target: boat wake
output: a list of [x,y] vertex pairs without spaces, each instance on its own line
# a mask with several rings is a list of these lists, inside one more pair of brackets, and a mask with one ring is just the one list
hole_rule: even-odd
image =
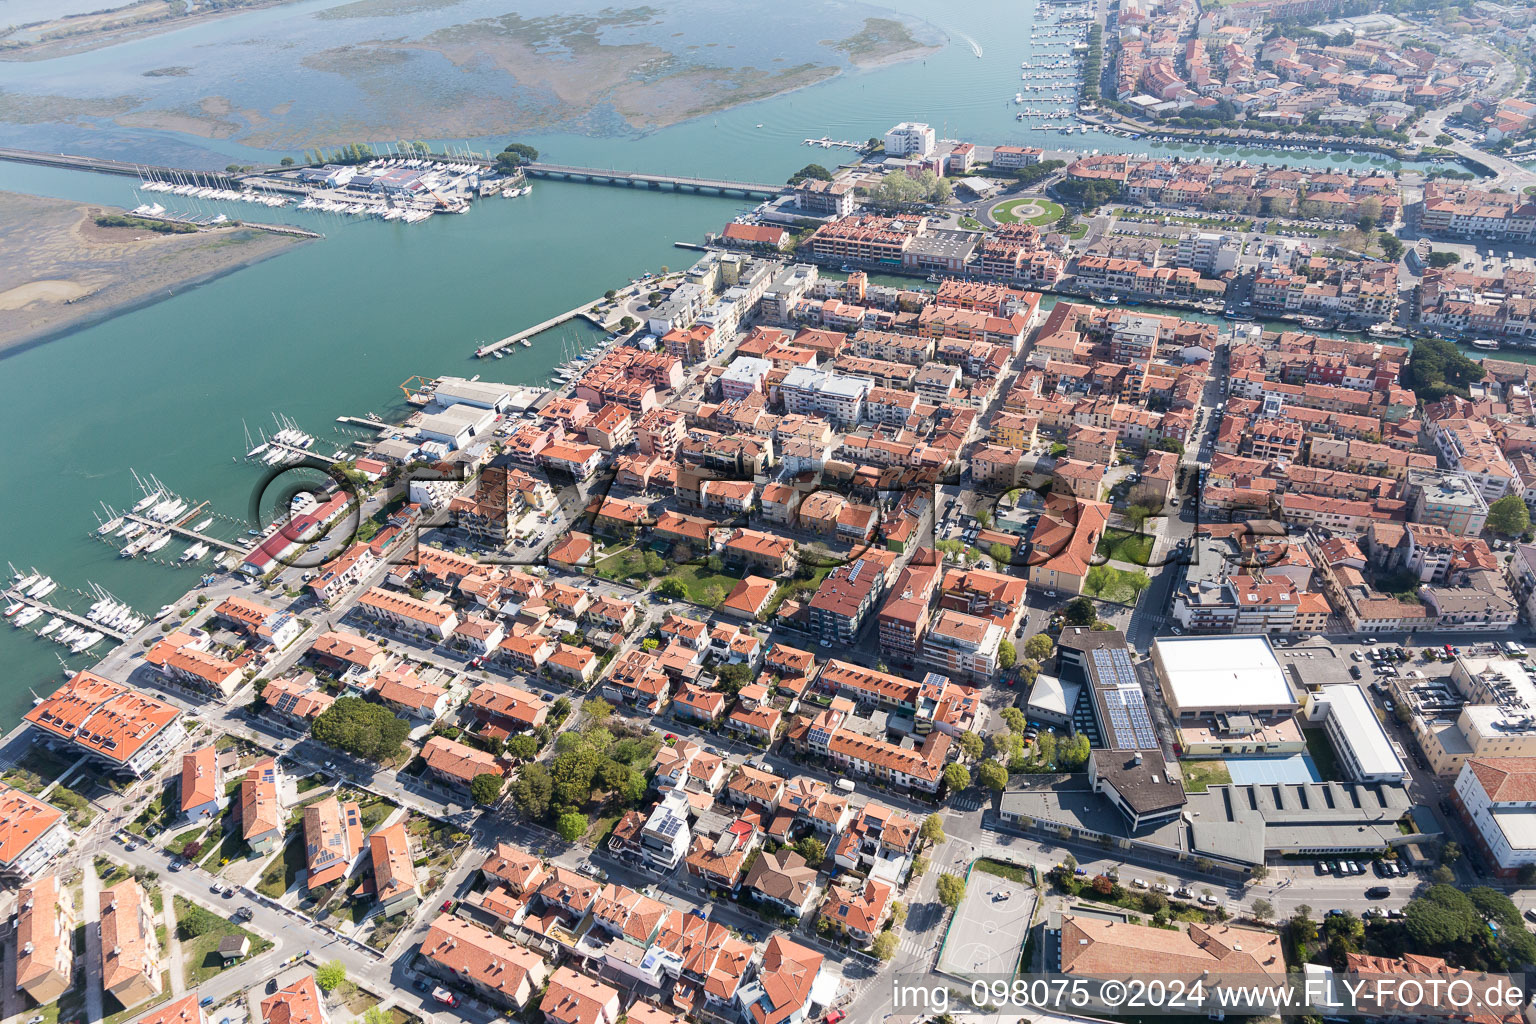
[[964,40],[978,59],[983,57],[983,49],[976,41],[964,33],[956,31],[955,34]]

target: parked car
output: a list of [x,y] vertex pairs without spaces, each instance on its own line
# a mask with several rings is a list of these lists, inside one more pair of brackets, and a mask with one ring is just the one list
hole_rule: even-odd
[[1390,894],[1391,890],[1386,886],[1373,886],[1366,889],[1364,894],[1367,898],[1375,900],[1387,898]]

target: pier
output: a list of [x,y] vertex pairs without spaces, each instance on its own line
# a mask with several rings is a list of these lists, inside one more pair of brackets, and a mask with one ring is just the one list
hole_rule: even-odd
[[311,458],[327,465],[334,465],[343,460],[323,455],[312,450],[298,447],[280,442],[268,440],[268,447],[293,454],[305,458]]
[[773,198],[782,193],[785,187],[780,185],[663,174],[655,174],[551,164],[531,163],[523,166],[524,173],[531,177],[659,189],[669,188],[673,191],[729,195],[734,194],[749,198]]
[[337,422],[376,430],[381,433],[396,430],[396,426],[380,420],[371,418],[346,415],[341,415],[336,417]]
[[118,643],[126,643],[132,636],[110,628],[71,611],[51,605],[43,601],[30,598],[13,588],[7,588],[3,594],[4,598],[11,601],[18,601],[40,610],[46,614],[56,616],[73,624],[101,634],[112,639]]
[[[215,546],[234,553],[244,555],[248,549],[238,544],[200,533],[179,524],[162,523],[133,513],[124,513],[125,519],[143,524],[153,530],[167,530],[179,536]],[[189,521],[196,513],[186,517],[181,522]],[[303,454],[309,453],[298,450]]]
[[476,358],[485,358],[502,349],[556,326],[578,317],[585,318],[601,329],[608,330],[606,324],[588,312],[592,302],[588,302],[503,339],[480,347],[475,352]]

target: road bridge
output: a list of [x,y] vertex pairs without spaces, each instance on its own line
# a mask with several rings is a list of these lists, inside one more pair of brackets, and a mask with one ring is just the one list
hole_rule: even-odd
[[681,192],[712,193],[723,195],[739,195],[750,198],[772,198],[784,191],[781,185],[666,174],[660,174],[541,163],[528,163],[521,168],[530,177],[658,189],[668,189]]

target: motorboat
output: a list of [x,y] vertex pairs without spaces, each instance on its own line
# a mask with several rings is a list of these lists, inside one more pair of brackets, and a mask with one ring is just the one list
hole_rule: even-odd
[[1482,351],[1498,351],[1500,347],[1499,342],[1493,339],[1474,339],[1469,342],[1470,347]]
[[49,622],[42,627],[38,632],[38,636],[48,636],[62,626],[65,620],[55,616],[50,618]]
[[13,626],[18,627],[26,626],[35,621],[44,614],[41,608],[33,607],[29,607],[16,615],[12,620]]

